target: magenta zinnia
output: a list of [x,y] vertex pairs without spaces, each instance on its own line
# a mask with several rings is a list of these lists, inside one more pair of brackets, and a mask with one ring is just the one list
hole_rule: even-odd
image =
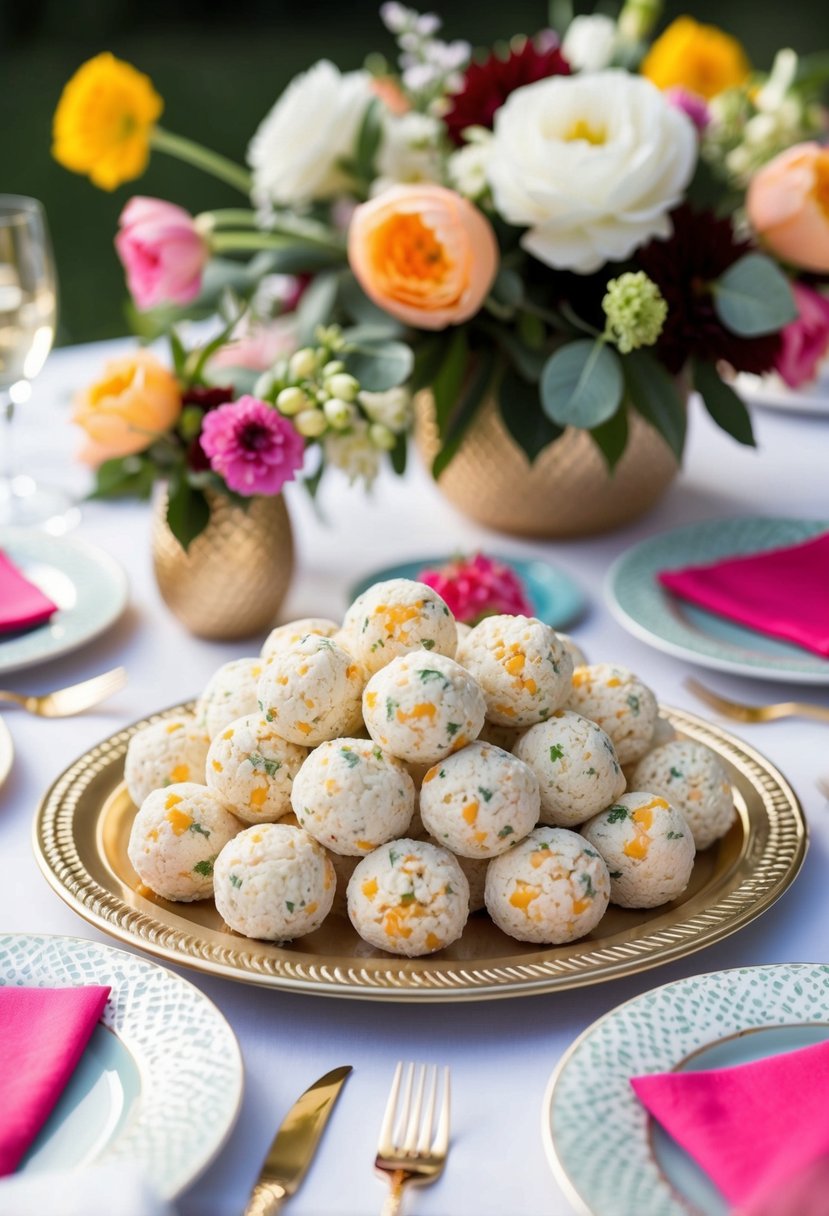
[[510,47],[506,59],[493,51],[484,62],[474,62],[466,69],[460,89],[449,100],[450,108],[443,118],[452,141],[459,146],[462,142],[462,132],[473,125],[492,129],[495,114],[512,92],[521,87],[551,76],[571,74],[569,64],[560,51],[557,38],[552,32],[545,32],[535,40],[527,39]]
[[501,614],[533,616],[533,609],[520,578],[512,567],[479,553],[467,558],[459,558],[438,569],[424,570],[418,574],[418,580],[433,588],[443,599],[456,619],[462,623],[474,625],[487,616]]
[[286,482],[292,479],[303,463],[304,441],[289,421],[268,404],[247,394],[206,414],[201,435],[201,445],[210,462],[211,468],[223,478],[229,488],[244,496],[262,495],[271,496],[278,494]]

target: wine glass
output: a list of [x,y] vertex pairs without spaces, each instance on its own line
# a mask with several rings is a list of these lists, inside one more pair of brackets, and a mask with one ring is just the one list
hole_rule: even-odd
[[15,409],[26,402],[31,394],[31,381],[41,370],[53,344],[57,310],[57,284],[50,241],[43,209],[37,200],[18,195],[0,195],[0,411],[5,417],[4,433],[0,441],[0,523],[21,526],[39,525],[58,535],[77,521],[78,513],[68,494],[59,489],[38,484],[31,477],[16,470],[12,452],[12,422]]

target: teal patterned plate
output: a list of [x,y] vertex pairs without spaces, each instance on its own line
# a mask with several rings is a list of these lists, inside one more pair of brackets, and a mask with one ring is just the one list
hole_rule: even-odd
[[577,1039],[559,1063],[547,1087],[542,1108],[542,1138],[549,1163],[577,1210],[590,1216],[727,1216],[728,1204],[701,1169],[649,1116],[628,1083],[631,1076],[672,1070],[691,1071],[728,1067],[829,1040],[829,966],[814,964],[781,964],[721,971],[680,980],[642,994],[600,1018]]
[[4,934],[0,936],[0,986],[59,987],[89,984],[112,986],[106,1008],[75,1073],[20,1169],[24,1173],[43,1173],[95,1164],[132,1162],[162,1198],[173,1198],[207,1166],[223,1145],[235,1121],[241,1101],[244,1068],[235,1035],[217,1008],[196,987],[153,962],[97,942],[58,936]]
[[708,668],[775,681],[829,685],[829,661],[792,644],[766,636],[675,598],[656,581],[659,572],[734,556],[752,554],[805,541],[829,529],[829,521],[751,517],[705,522],[655,536],[631,548],[614,563],[607,575],[605,594],[610,610],[627,630],[653,647]]

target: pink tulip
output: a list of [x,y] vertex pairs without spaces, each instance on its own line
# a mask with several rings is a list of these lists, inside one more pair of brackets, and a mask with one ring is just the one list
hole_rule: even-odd
[[209,258],[209,249],[193,218],[186,210],[163,200],[137,196],[129,200],[120,217],[115,246],[124,267],[130,292],[138,308],[144,310],[166,304],[186,305],[199,294],[203,270]]
[[749,220],[764,245],[777,257],[796,266],[817,272],[829,272],[829,149],[815,142],[794,145],[771,160],[756,173],[750,184],[746,201]]
[[797,319],[785,326],[781,332],[782,344],[775,362],[776,371],[790,387],[797,388],[816,377],[821,360],[829,353],[829,298],[802,284],[794,283],[792,287],[799,315]]

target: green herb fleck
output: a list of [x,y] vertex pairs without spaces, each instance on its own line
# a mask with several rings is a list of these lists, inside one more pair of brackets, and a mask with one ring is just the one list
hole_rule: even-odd
[[290,913],[294,913],[295,906],[294,902],[285,900],[287,909]]
[[445,893],[451,895],[455,893],[454,888],[451,883],[447,883],[445,889]]
[[586,873],[582,873],[577,876],[585,888],[585,896],[589,898],[594,898],[596,893],[592,883],[590,875]]
[[533,851],[550,851],[550,844],[545,841],[538,843]]
[[586,775],[597,776],[597,770],[592,766],[586,770]]
[[448,616],[450,615],[448,607],[444,606],[443,611],[444,615]]
[[678,780],[683,778],[684,774],[673,765],[670,770],[670,779],[676,779]]
[[396,852],[392,849],[390,849],[389,854],[389,858],[391,866],[394,866],[399,859],[400,854]]
[[369,625],[369,618],[365,616],[362,627],[361,632],[365,632]]
[[260,753],[255,752],[248,755],[248,759],[252,767],[256,770],[262,769],[269,777],[274,777],[282,766],[281,761],[266,758]]
[[189,830],[195,834],[199,834],[208,839],[210,835],[210,830],[206,829],[200,824],[198,822],[194,822],[189,825]]
[[444,768],[440,769],[439,774],[438,773],[439,778],[445,778],[446,776],[446,772]]
[[375,758],[379,761],[384,761],[384,754],[378,746],[373,749],[373,754]]
[[562,745],[558,744],[554,744],[549,748],[550,761],[554,763],[563,758],[564,754],[564,749]]
[[351,749],[346,747],[343,747],[338,750],[350,768],[354,768],[360,761],[359,755]]
[[634,694],[629,694],[626,699],[627,703],[634,715],[639,715],[640,711],[640,698]]
[[276,714],[275,710],[269,707],[265,713],[266,722],[271,723],[275,720]]
[[200,861],[193,867],[193,871],[204,877],[212,877],[213,873],[215,857]]
[[[515,832],[511,825],[505,825],[497,834],[499,838],[504,839]],[[549,847],[545,845],[544,847]]]
[[428,638],[424,639],[421,639],[421,645],[423,649],[430,651],[434,649],[435,645],[435,640]]
[[409,891],[411,892],[406,892],[401,895],[400,900],[400,905],[408,905],[412,903],[415,899],[415,895],[414,891]]
[[447,725],[447,731],[450,737],[454,737],[454,736],[461,728],[461,724],[450,722]]
[[437,681],[441,682],[444,689],[449,688],[450,682],[443,673],[434,669],[419,669],[417,673],[422,683],[426,684],[431,681]]
[[242,884],[243,880],[236,875],[232,873],[229,877],[229,881],[234,888],[240,888]]
[[390,697],[387,697],[385,702],[386,706],[386,720],[391,721],[394,717],[395,712],[398,707],[399,703]]
[[684,832],[676,832],[672,830],[669,830],[666,835],[667,839],[679,839],[684,837]]
[[379,639],[374,642],[370,648],[371,652],[375,652],[379,648],[384,648],[384,639]]
[[608,823],[615,823],[625,820],[628,816],[628,811],[626,807],[617,804],[608,809],[607,816]]
[[486,803],[489,803],[493,795],[493,791],[479,786],[477,790]]
[[616,880],[622,878],[622,871],[615,870],[613,871],[609,871],[609,878]]
[[588,856],[592,858],[598,857],[597,853],[585,845],[583,848],[583,852]]

